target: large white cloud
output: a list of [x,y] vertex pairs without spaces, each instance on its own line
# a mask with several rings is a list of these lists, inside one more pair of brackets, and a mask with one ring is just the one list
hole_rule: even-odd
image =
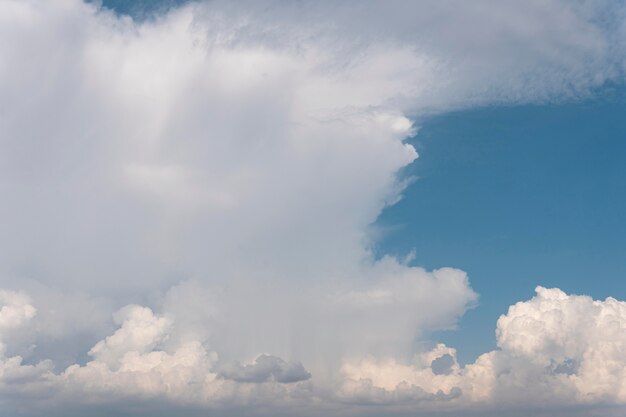
[[[349,403],[361,395],[365,402],[452,403],[491,397],[489,389],[461,381],[483,378],[491,382],[501,353],[488,354],[461,372],[451,349],[441,346],[433,376],[422,370],[397,394],[392,371],[383,382],[371,376],[382,361],[404,375],[416,374],[408,364],[416,349],[415,340],[424,331],[453,327],[460,315],[477,301],[464,272],[449,268],[429,272],[396,258],[373,259],[370,227],[384,207],[395,202],[409,182],[397,173],[418,158],[414,148],[403,141],[417,132],[412,118],[474,105],[547,101],[583,96],[608,80],[621,80],[624,67],[622,9],[613,2],[456,2],[333,3],[231,2],[193,3],[139,23],[77,0],[41,1],[6,0],[0,3],[0,219],[0,287],[27,291],[32,299],[13,291],[3,293],[0,320],[4,400],[14,408],[23,394],[67,405],[91,401],[103,405],[157,397],[180,403],[213,407],[236,403],[315,404],[330,398]],[[559,376],[581,367],[581,359],[537,348]],[[501,352],[512,352],[522,330],[505,335],[500,325]]]

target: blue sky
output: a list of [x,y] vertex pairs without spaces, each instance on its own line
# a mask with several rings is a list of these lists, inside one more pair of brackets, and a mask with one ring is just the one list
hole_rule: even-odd
[[188,2],[190,0],[102,0],[101,5],[112,10],[113,10],[117,13],[131,16],[135,18],[141,18],[147,14],[154,14]]
[[493,107],[457,112],[424,120],[414,141],[421,157],[406,170],[406,174],[418,178],[405,193],[402,201],[384,211],[377,223],[390,229],[377,248],[384,253],[391,251],[402,255],[415,249],[415,263],[428,269],[453,265],[468,272],[474,289],[481,295],[478,307],[463,315],[458,330],[436,335],[454,346],[464,346],[459,355],[464,361],[473,361],[477,355],[495,345],[494,323],[521,295],[530,296],[537,285],[560,288],[570,293],[585,294],[602,299],[609,296],[624,298],[626,291],[626,265],[623,260],[626,253],[626,223],[623,218],[626,207],[626,165],[623,160],[626,150],[626,108],[622,89],[607,88],[599,91],[593,97],[569,103],[512,107]]
[[219,0],[177,1],[3,0],[0,4],[0,56],[12,65],[0,65],[0,408],[4,417],[108,415],[117,416],[316,417],[320,416],[621,417],[626,409],[625,179],[626,5],[619,1],[347,1]]

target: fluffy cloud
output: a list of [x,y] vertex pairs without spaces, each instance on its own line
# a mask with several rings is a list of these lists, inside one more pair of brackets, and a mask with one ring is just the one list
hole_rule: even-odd
[[[559,341],[526,343],[520,322],[501,320],[498,330],[501,350],[483,356],[474,364],[460,369],[453,349],[443,346],[419,354],[419,365],[411,364],[416,338],[428,330],[454,327],[458,318],[477,301],[465,273],[448,267],[428,272],[405,260],[371,255],[373,235],[369,227],[385,207],[397,201],[410,181],[397,174],[418,156],[406,139],[416,134],[418,117],[475,105],[535,102],[584,96],[607,81],[623,79],[623,8],[611,2],[484,2],[462,3],[368,2],[361,4],[310,2],[197,2],[139,22],[76,0],[8,0],[0,3],[0,185],[3,232],[0,236],[0,286],[13,290],[0,293],[0,324],[2,399],[12,410],[26,396],[57,405],[129,403],[146,398],[204,407],[250,404],[384,403],[429,404],[489,403],[497,386],[507,390],[524,380],[527,359],[551,387],[563,379],[573,383],[575,395],[586,386],[588,402],[622,401],[623,394],[608,394],[606,386],[619,380],[619,361],[603,365],[608,380],[571,382],[586,370],[577,342],[559,357],[555,350]],[[507,381],[505,367],[519,366]]]
[[[32,411],[39,412],[45,407],[75,408],[79,406],[109,404],[120,406],[130,400],[134,402],[162,399],[184,406],[223,407],[230,404],[264,403],[269,404],[290,396],[292,392],[308,389],[295,383],[309,379],[310,375],[300,363],[288,362],[274,356],[260,355],[252,365],[230,364],[219,365],[217,353],[208,350],[198,341],[181,342],[175,348],[163,349],[161,344],[170,334],[173,323],[170,319],[155,314],[149,308],[130,305],[115,313],[114,320],[120,326],[114,333],[96,344],[88,353],[93,358],[84,365],[74,364],[61,371],[55,371],[53,362],[46,360],[33,365],[25,364],[21,356],[0,357],[0,391],[5,402],[12,406],[26,398],[34,402]],[[3,312],[9,314],[21,310],[34,311],[22,294],[5,293]],[[28,325],[27,321],[21,321],[19,325]],[[9,295],[11,304],[7,302]]]
[[609,298],[603,301],[596,301],[587,296],[568,295],[560,290],[537,287],[535,298],[511,306],[507,314],[499,318],[496,332],[499,349],[480,356],[474,363],[461,367],[456,362],[454,349],[441,345],[415,359],[413,364],[402,364],[393,359],[382,360],[373,358],[345,364],[341,371],[346,376],[342,394],[359,402],[364,397],[387,402],[398,402],[409,389],[423,394],[419,399],[446,398],[459,405],[477,407],[486,404],[519,408],[547,408],[565,404],[626,404],[625,390],[626,376],[624,362],[626,343],[626,302]]
[[253,364],[243,365],[239,363],[233,363],[223,366],[220,372],[220,376],[227,379],[231,379],[238,382],[257,382],[255,383],[265,382],[272,379],[280,383],[290,383],[307,380],[311,377],[311,374],[305,370],[301,363],[297,362],[286,362],[280,358],[269,355],[260,355]]
[[13,329],[18,328],[35,316],[36,310],[31,304],[30,298],[24,294],[11,291],[0,290],[0,361],[6,352],[6,346],[3,342],[7,335]]
[[97,344],[89,351],[89,355],[95,358],[99,362],[107,363],[110,367],[116,367],[123,358],[126,353],[130,351],[140,353],[144,353],[152,351],[156,346],[166,338],[170,321],[163,317],[156,318],[150,308],[130,305],[117,312],[114,318],[115,322],[121,326],[115,333]]
[[569,296],[557,289],[546,289],[538,286],[536,297],[527,302],[519,303],[510,308],[508,314],[499,318],[497,332],[498,344],[505,358],[505,366],[501,365],[502,357],[496,357],[494,363],[496,396],[500,390],[512,392],[515,387],[526,385],[530,388],[512,399],[510,395],[500,397],[512,401],[531,395],[546,401],[571,401],[589,403],[601,401],[626,403],[626,368],[623,363],[626,352],[626,303],[612,298],[597,302],[586,296]]
[[30,303],[30,298],[23,294],[4,290],[0,290],[0,331],[17,327],[32,318],[35,314],[36,310]]
[[[406,361],[392,357],[373,356],[345,359],[339,370],[340,378],[332,385],[305,369],[302,363],[264,354],[247,364],[221,360],[216,352],[208,350],[200,341],[179,342],[176,346],[165,347],[162,342],[174,333],[175,322],[144,307],[131,305],[114,314],[120,328],[94,346],[88,354],[94,359],[83,365],[76,364],[56,373],[50,361],[24,365],[22,357],[2,357],[0,361],[0,388],[6,399],[30,397],[39,408],[41,403],[59,407],[66,401],[73,406],[136,403],[158,398],[180,406],[219,409],[256,405],[272,406],[282,412],[294,405],[312,407],[310,414],[318,414],[316,406],[321,401],[337,412],[347,404],[363,406],[374,404],[387,407],[388,412],[426,412],[462,409],[475,413],[506,409],[537,413],[541,410],[565,404],[578,405],[626,404],[624,357],[626,353],[626,302],[609,298],[600,302],[586,296],[568,295],[559,290],[538,287],[535,298],[511,306],[508,313],[499,319],[497,329],[498,350],[484,354],[471,364],[460,366],[456,360],[456,350],[441,344]],[[27,326],[35,311],[23,294],[3,292],[3,312],[10,314],[29,312],[15,325]]]

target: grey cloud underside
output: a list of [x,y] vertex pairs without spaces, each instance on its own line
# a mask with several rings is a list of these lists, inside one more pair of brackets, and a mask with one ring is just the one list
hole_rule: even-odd
[[263,354],[256,358],[253,364],[243,365],[237,362],[233,362],[222,365],[218,371],[218,375],[223,378],[230,379],[239,382],[243,382],[260,383],[272,380],[281,383],[292,383],[307,380],[311,378],[311,374],[306,370],[300,362],[286,362],[280,358],[270,355]]
[[431,364],[432,372],[436,375],[447,375],[452,373],[452,368],[455,362],[454,357],[449,354],[446,354],[442,356],[435,359]]
[[606,404],[619,407],[624,403],[624,306],[616,300],[597,301],[541,288],[534,299],[516,305],[498,322],[499,349],[462,368],[453,349],[443,345],[417,351],[415,341],[431,330],[452,328],[477,299],[464,272],[450,267],[429,271],[412,265],[412,258],[374,257],[370,249],[377,233],[370,227],[382,210],[399,199],[411,180],[397,174],[418,156],[405,139],[417,134],[416,120],[429,115],[478,105],[555,102],[586,97],[607,82],[623,83],[626,10],[620,2],[412,2],[196,2],[138,22],[77,0],[6,0],[0,3],[0,218],[0,346],[0,402],[3,412],[36,415],[54,413],[142,415],[193,413],[291,415],[359,414],[414,415],[463,409],[470,413],[511,413],[536,401],[548,402],[555,414],[567,404],[576,404],[582,415]]

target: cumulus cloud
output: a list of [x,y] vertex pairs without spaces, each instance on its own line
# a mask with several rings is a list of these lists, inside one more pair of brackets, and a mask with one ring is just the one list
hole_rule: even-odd
[[93,357],[99,362],[105,363],[112,367],[117,366],[125,354],[130,351],[140,353],[144,353],[152,351],[156,346],[166,338],[167,334],[167,330],[170,325],[170,321],[163,317],[155,317],[153,313],[149,308],[131,305],[117,312],[114,318],[115,322],[121,326],[114,334],[99,342],[89,351],[89,355]]
[[239,363],[232,363],[224,365],[221,369],[219,373],[221,377],[239,382],[251,382],[256,383],[265,382],[271,379],[281,383],[291,383],[306,380],[310,378],[311,374],[305,370],[301,363],[297,362],[286,362],[280,358],[270,355],[261,355],[255,359],[254,364],[243,365]]
[[511,307],[508,313],[499,319],[497,329],[498,344],[510,364],[511,376],[507,375],[507,369],[501,366],[499,357],[494,363],[496,393],[527,383],[530,389],[514,398],[510,395],[501,397],[512,401],[528,395],[540,396],[545,402],[569,400],[586,403],[604,401],[626,403],[626,368],[623,364],[626,351],[626,303],[612,298],[597,302],[586,296],[569,296],[560,290],[538,287],[536,296],[531,301],[519,303]]
[[[176,322],[145,307],[130,305],[113,315],[119,329],[95,345],[89,353],[92,360],[83,365],[76,364],[56,373],[50,360],[27,365],[20,356],[0,357],[0,388],[9,404],[11,398],[31,397],[39,407],[42,403],[59,407],[65,401],[74,406],[123,403],[164,399],[179,405],[223,410],[231,406],[270,405],[282,411],[293,405],[312,407],[309,414],[318,415],[317,404],[322,401],[337,412],[348,403],[360,407],[375,404],[387,407],[389,412],[427,412],[463,409],[470,413],[507,409],[538,413],[541,409],[564,405],[581,405],[626,404],[624,355],[626,346],[626,302],[609,298],[603,301],[594,300],[587,296],[568,295],[559,290],[538,287],[535,298],[514,305],[497,321],[498,350],[483,354],[473,363],[461,367],[457,361],[455,349],[441,344],[406,361],[392,356],[345,357],[339,371],[340,378],[330,385],[306,369],[301,362],[285,360],[274,355],[262,354],[248,364],[221,360],[218,353],[209,349],[200,341],[181,341],[167,348],[161,343],[174,333]],[[12,326],[27,326],[35,311],[24,294],[3,292],[3,317],[21,317]]]
[[[600,345],[588,352],[579,339],[561,353],[556,335],[533,340],[520,323],[552,329],[542,313],[533,318],[531,310],[541,295],[506,315],[525,319],[498,322],[499,349],[461,369],[452,348],[442,346],[416,355],[416,338],[429,330],[454,328],[459,317],[477,301],[465,272],[450,267],[428,272],[405,259],[373,257],[371,225],[385,207],[397,201],[410,180],[398,174],[419,156],[406,139],[417,134],[419,117],[476,105],[554,101],[585,96],[607,81],[622,81],[624,67],[622,5],[611,2],[422,2],[366,3],[294,2],[195,2],[139,22],[78,0],[41,1],[6,0],[0,4],[0,179],[2,233],[0,237],[0,287],[0,328],[2,401],[14,408],[25,395],[61,407],[81,403],[105,405],[157,397],[176,404],[223,408],[230,404],[378,403],[433,404],[491,402],[498,387],[509,390],[533,374],[552,387],[563,385],[561,400],[569,395],[580,402],[623,401],[623,393],[605,388],[619,380],[621,361],[608,361],[597,371],[611,374],[592,382],[587,357],[614,357]],[[558,307],[571,319],[568,301]],[[527,361],[534,364],[526,374],[521,371]]]
[[36,310],[30,303],[30,298],[25,294],[4,290],[0,290],[0,329],[9,329],[17,327],[32,318],[35,314]]
[[30,298],[26,294],[5,290],[0,290],[0,361],[5,354],[7,347],[3,342],[12,329],[18,328],[35,316],[36,310],[31,304]]
[[[624,385],[626,378],[624,362],[626,343],[626,302],[608,298],[601,302],[586,296],[568,295],[560,290],[537,287],[535,298],[515,304],[498,321],[496,334],[499,349],[482,355],[473,363],[460,367],[456,361],[454,349],[441,345],[416,359],[413,364],[402,364],[393,359],[382,360],[371,358],[354,363],[346,363],[342,370],[346,381],[342,392],[350,398],[360,399],[366,393],[388,399],[395,399],[409,387],[414,387],[432,395],[459,393],[453,400],[462,406],[476,407],[486,404],[522,408],[543,407],[548,408],[556,405],[595,404],[626,404]],[[445,372],[441,371],[441,358],[445,358]]]
[[[41,412],[46,407],[57,409],[104,405],[121,406],[131,399],[135,402],[154,400],[165,400],[184,406],[223,407],[227,405],[244,405],[250,403],[271,403],[290,397],[293,392],[307,391],[309,387],[303,387],[295,383],[309,379],[311,375],[297,362],[287,362],[275,356],[260,355],[252,365],[230,364],[218,366],[218,354],[207,349],[198,341],[179,342],[176,347],[164,348],[160,344],[169,337],[174,322],[146,307],[130,305],[115,313],[114,321],[120,326],[115,332],[97,343],[88,353],[93,358],[84,365],[74,364],[61,371],[54,371],[54,364],[48,360],[33,364],[25,364],[21,356],[6,357],[0,350],[0,389],[4,403],[14,407],[26,398],[34,402],[32,412]],[[4,292],[2,309],[6,316],[35,311],[23,294]],[[15,324],[23,326],[28,325],[27,320]]]

